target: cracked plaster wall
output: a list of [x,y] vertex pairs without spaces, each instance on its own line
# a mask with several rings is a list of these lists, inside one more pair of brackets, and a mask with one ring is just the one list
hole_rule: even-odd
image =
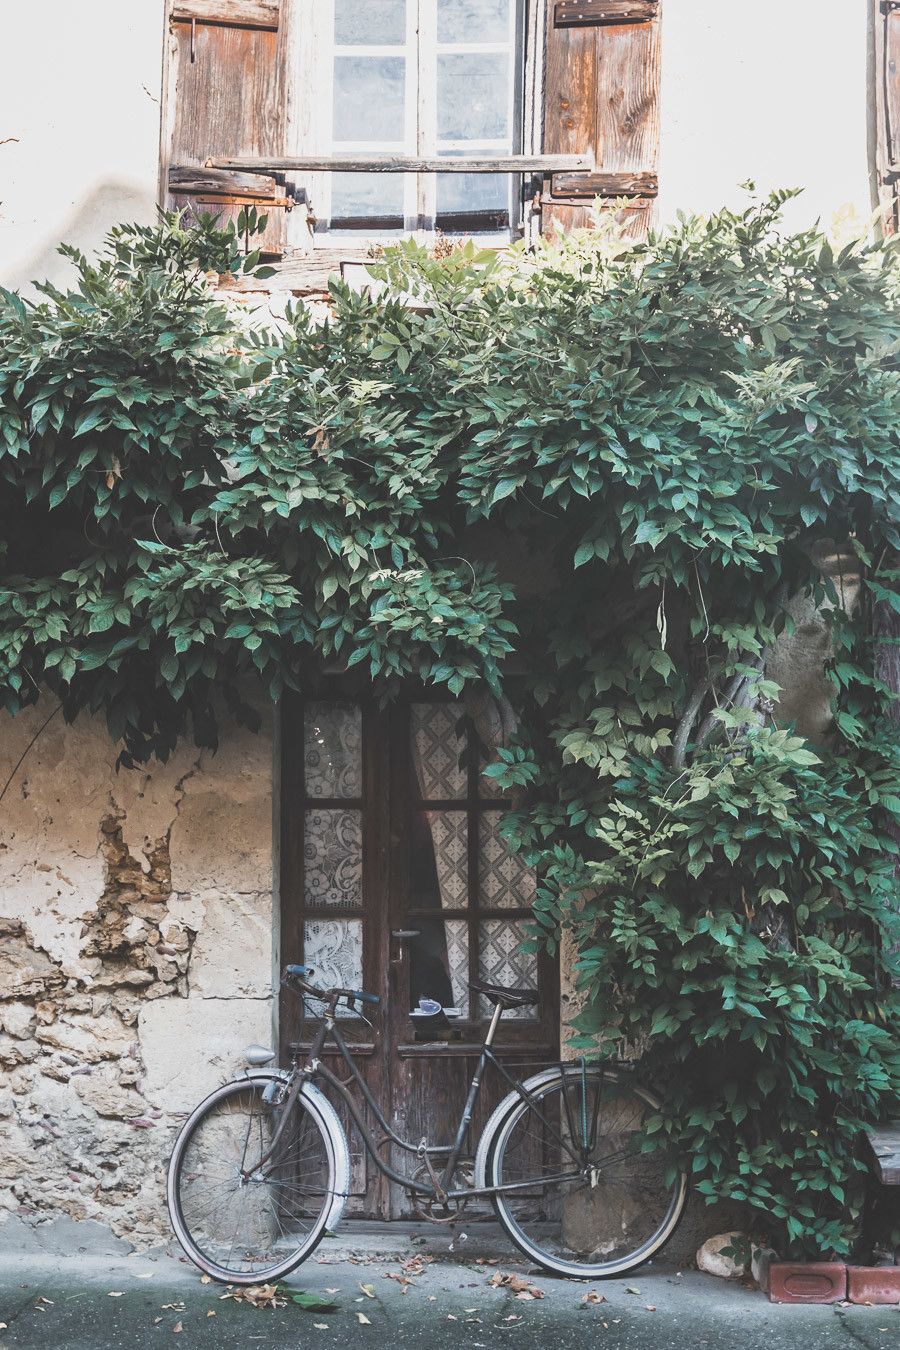
[[[99,1220],[139,1247],[166,1237],[163,1171],[178,1117],[239,1065],[246,1044],[271,1041],[273,1012],[272,721],[258,735],[231,728],[216,755],[185,747],[166,764],[115,773],[115,749],[102,722],[82,717],[69,727],[55,716],[29,751],[0,805],[0,1240],[12,1215],[34,1224],[56,1216]],[[49,710],[42,705],[14,719],[0,717],[0,785],[5,780]]]

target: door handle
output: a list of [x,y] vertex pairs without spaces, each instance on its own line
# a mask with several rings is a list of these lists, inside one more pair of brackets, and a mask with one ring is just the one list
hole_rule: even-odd
[[403,961],[404,947],[405,942],[420,936],[420,930],[406,929],[392,930],[390,935],[392,940],[397,943],[396,954],[391,956],[390,961],[391,965],[397,967],[401,965]]

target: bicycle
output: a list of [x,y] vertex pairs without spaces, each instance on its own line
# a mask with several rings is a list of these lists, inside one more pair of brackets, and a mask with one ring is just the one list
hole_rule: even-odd
[[[490,1200],[502,1227],[515,1245],[533,1261],[553,1274],[592,1279],[624,1274],[659,1252],[675,1230],[687,1204],[687,1176],[679,1171],[667,1179],[664,1159],[640,1149],[644,1124],[659,1108],[659,1100],[623,1067],[582,1060],[560,1062],[517,1083],[491,1050],[503,1012],[536,1003],[536,993],[481,983],[470,985],[494,1007],[452,1144],[404,1141],[389,1125],[361,1075],[335,1018],[342,999],[360,1017],[360,1006],[378,1006],[378,995],[342,988],[319,990],[309,983],[313,969],[291,964],[281,979],[305,1000],[320,1000],[326,1007],[304,1062],[297,1047],[288,1070],[265,1066],[275,1054],[264,1050],[242,1076],[215,1089],[188,1117],[177,1136],[168,1169],[167,1200],[173,1229],[190,1260],[213,1279],[238,1285],[275,1282],[302,1263],[340,1220],[350,1183],[349,1143],[334,1108],[318,1084],[328,1084],[345,1104],[375,1165],[437,1220],[453,1220],[469,1200]],[[498,1070],[512,1088],[489,1118],[472,1160],[463,1156],[464,1143],[487,1064]],[[383,1159],[348,1084],[354,1084],[389,1142],[420,1161],[417,1176],[405,1176]],[[334,1045],[350,1071],[343,1082],[319,1059],[325,1046]]]

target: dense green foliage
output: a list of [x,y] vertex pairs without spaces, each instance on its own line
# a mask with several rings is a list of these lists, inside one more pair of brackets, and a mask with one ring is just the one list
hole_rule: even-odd
[[[847,1252],[857,1228],[864,1179],[859,1126],[895,1109],[900,1082],[899,1003],[891,988],[897,895],[892,837],[899,819],[897,709],[873,640],[873,612],[900,615],[900,312],[891,250],[858,244],[836,254],[818,232],[783,236],[775,201],[689,221],[637,248],[601,231],[501,263],[466,247],[437,262],[409,244],[383,260],[386,297],[376,302],[333,286],[334,320],[317,328],[299,306],[275,336],[256,330],[210,288],[201,269],[234,266],[234,242],[210,229],[119,230],[98,265],[77,258],[78,286],[35,303],[0,297],[0,689],[12,713],[49,688],[72,717],[81,708],[103,711],[127,761],[169,751],[182,734],[214,742],[217,696],[249,719],[242,695],[252,676],[272,694],[312,685],[324,665],[359,666],[387,697],[414,680],[511,699],[521,722],[489,771],[518,797],[508,834],[542,872],[537,918],[551,946],[568,925],[579,948],[583,1038],[639,1048],[671,1104],[647,1144],[667,1140],[692,1162],[702,1193],[746,1199],[783,1249]],[[807,593],[831,625],[833,726],[815,745],[779,720],[768,655],[793,629],[787,599]]]

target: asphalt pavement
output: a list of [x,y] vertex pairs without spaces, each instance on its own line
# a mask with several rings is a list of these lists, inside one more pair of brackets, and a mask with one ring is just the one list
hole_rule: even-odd
[[[665,1265],[649,1265],[628,1279],[588,1283],[547,1277],[489,1237],[424,1229],[391,1235],[327,1238],[313,1257],[278,1288],[275,1307],[264,1294],[251,1302],[201,1277],[174,1248],[134,1255],[80,1253],[61,1258],[45,1251],[6,1253],[0,1266],[0,1350],[119,1350],[165,1346],[252,1350],[413,1347],[431,1350],[500,1350],[504,1347],[546,1346],[556,1350],[605,1347],[609,1350],[839,1350],[899,1350],[900,1308],[772,1305],[756,1288]],[[320,1306],[306,1307],[292,1300],[300,1292],[313,1296]]]

